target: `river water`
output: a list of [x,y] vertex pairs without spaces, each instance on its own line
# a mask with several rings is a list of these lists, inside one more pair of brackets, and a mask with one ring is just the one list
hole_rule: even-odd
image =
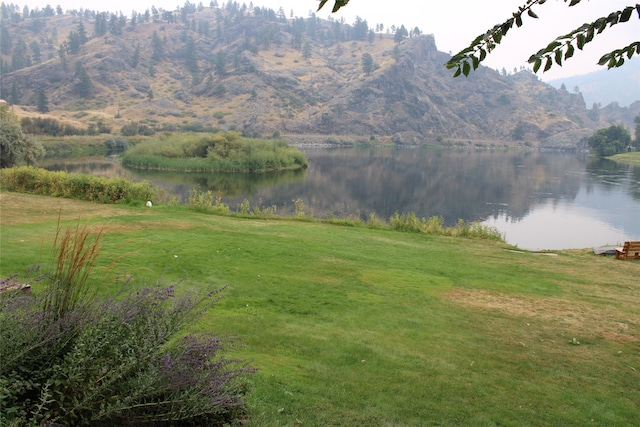
[[479,221],[497,228],[504,234],[507,242],[530,250],[578,248],[617,244],[626,240],[640,240],[640,167],[619,164],[608,160],[590,158],[584,153],[550,153],[491,150],[441,150],[425,148],[340,148],[310,147],[302,149],[309,160],[309,168],[305,171],[258,174],[193,174],[139,171],[123,168],[115,157],[95,157],[75,159],[47,159],[40,165],[51,170],[88,173],[105,176],[122,176],[136,180],[147,179],[166,191],[185,200],[193,187],[222,193],[224,202],[234,210],[245,198],[253,206],[269,207],[276,205],[280,214],[290,215],[294,213],[294,200],[301,201],[306,212],[318,217],[358,217],[366,220],[373,212],[377,217],[387,219],[395,213],[414,213],[420,217],[442,216],[449,226],[460,220]]

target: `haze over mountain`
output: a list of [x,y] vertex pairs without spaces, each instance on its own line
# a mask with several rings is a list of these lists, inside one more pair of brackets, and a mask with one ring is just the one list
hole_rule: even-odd
[[[14,110],[21,116],[53,117],[76,126],[109,128],[115,134],[124,127],[152,131],[235,129],[249,135],[269,136],[275,133],[301,135],[314,140],[331,138],[355,140],[370,139],[400,143],[430,142],[485,145],[522,144],[564,148],[580,146],[594,130],[620,120],[631,128],[634,116],[640,113],[640,101],[627,107],[586,108],[582,94],[552,87],[524,68],[512,75],[482,67],[468,78],[453,79],[443,65],[450,55],[438,51],[435,38],[418,29],[371,27],[363,18],[351,23],[321,19],[314,15],[304,18],[287,16],[282,9],[252,8],[230,1],[223,7],[205,7],[188,2],[176,11],[156,9],[128,16],[85,9],[68,13],[47,8],[27,13],[13,5],[2,4],[2,63],[1,96],[17,106]],[[49,112],[44,116],[36,110],[44,96]]]
[[557,88],[561,88],[564,83],[567,90],[573,91],[577,88],[582,95],[587,106],[591,106],[596,102],[602,107],[614,102],[623,107],[627,107],[633,103],[640,100],[640,58],[635,57],[625,62],[623,67],[606,70],[602,70],[585,74],[548,81],[548,83]]

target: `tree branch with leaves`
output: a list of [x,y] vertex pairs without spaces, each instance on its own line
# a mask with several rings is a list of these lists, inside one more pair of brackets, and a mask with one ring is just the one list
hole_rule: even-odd
[[[533,67],[533,72],[538,72],[541,67],[545,73],[555,64],[559,66],[574,55],[576,48],[581,50],[599,34],[617,24],[630,22],[635,9],[640,20],[640,2],[632,6],[628,6],[621,10],[613,11],[608,15],[597,19],[593,22],[584,24],[565,35],[560,36],[531,56],[528,61]],[[461,75],[468,76],[471,71],[477,69],[490,53],[497,47],[512,28],[523,26],[525,16],[534,19],[538,19],[538,15],[534,12],[533,7],[542,6],[548,0],[527,0],[510,18],[503,22],[494,26],[473,40],[470,45],[453,56],[445,65],[449,69],[455,70],[453,76],[457,77]],[[598,62],[599,66],[606,64],[609,69],[622,66],[626,60],[640,54],[640,41],[635,41],[626,46],[612,51],[603,55]],[[336,12],[342,7],[347,5],[350,0],[335,0],[332,12]],[[563,0],[570,8],[578,4],[583,0]],[[322,8],[328,0],[321,0],[318,10]]]

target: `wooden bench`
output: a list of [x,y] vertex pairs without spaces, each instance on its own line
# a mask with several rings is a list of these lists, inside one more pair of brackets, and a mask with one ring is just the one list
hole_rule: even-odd
[[615,258],[620,259],[626,260],[629,258],[633,258],[640,259],[640,241],[626,241],[623,247],[615,247]]

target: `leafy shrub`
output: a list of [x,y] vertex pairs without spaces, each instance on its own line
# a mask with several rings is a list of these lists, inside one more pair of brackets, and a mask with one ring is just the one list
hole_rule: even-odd
[[[119,136],[114,138],[113,136],[108,136],[105,140],[104,144],[110,152],[121,152],[127,149],[129,145],[129,141],[123,136]],[[124,131],[122,135],[125,135]]]
[[138,134],[139,130],[139,126],[137,122],[134,122],[123,125],[121,129],[121,134],[124,136],[135,136]]
[[230,342],[213,337],[189,334],[178,340],[178,334],[198,316],[215,305],[221,289],[176,296],[174,286],[124,291],[114,299],[96,299],[92,293],[91,268],[100,251],[100,235],[91,236],[88,227],[79,228],[58,234],[54,267],[51,273],[40,278],[39,292],[30,295],[14,292],[0,293],[0,400],[0,424],[16,426],[49,424],[113,426],[128,425],[180,426],[185,425],[221,425],[232,422],[241,415],[247,375],[254,371],[245,362],[222,357]]
[[8,168],[0,170],[0,185],[3,189],[11,191],[77,199],[105,203],[127,203],[150,200],[154,199],[155,189],[146,181],[137,183],[123,178],[106,178],[89,175],[60,172],[54,172],[25,166],[16,168]]

